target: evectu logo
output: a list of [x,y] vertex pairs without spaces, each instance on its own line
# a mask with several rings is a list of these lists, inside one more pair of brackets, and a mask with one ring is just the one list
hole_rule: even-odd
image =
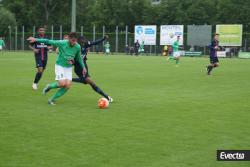
[[220,161],[250,161],[250,150],[217,150],[217,160]]

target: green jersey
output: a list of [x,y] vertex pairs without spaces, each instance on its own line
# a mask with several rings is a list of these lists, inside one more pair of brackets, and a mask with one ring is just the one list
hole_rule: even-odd
[[84,66],[81,55],[81,48],[79,44],[77,44],[73,46],[71,46],[68,40],[56,40],[40,39],[36,39],[36,42],[42,43],[49,44],[53,46],[55,46],[59,48],[58,56],[57,57],[56,64],[61,66],[64,67],[72,67],[72,64],[68,63],[71,61],[75,61],[74,60],[78,61],[82,68],[84,68]]
[[106,48],[104,49],[109,49],[110,48],[110,44],[108,43],[106,43],[104,47]]
[[172,46],[173,48],[173,52],[178,52],[179,50],[179,41],[175,41]]
[[4,40],[0,39],[0,46],[5,47],[5,43]]

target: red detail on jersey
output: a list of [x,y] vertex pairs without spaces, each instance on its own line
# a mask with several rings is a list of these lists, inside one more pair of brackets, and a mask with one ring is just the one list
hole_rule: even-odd
[[41,52],[42,60],[44,60],[44,48],[41,48]]

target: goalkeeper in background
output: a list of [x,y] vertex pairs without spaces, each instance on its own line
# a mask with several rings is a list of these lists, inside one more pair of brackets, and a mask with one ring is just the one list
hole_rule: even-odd
[[33,37],[29,37],[28,40],[32,43],[37,42],[51,45],[59,48],[59,52],[57,58],[55,66],[55,72],[56,76],[55,80],[57,80],[58,81],[47,85],[43,90],[43,94],[45,94],[52,89],[55,89],[60,88],[47,102],[51,105],[55,105],[55,100],[64,95],[68,90],[71,86],[72,80],[72,65],[74,64],[74,60],[75,60],[79,63],[83,70],[82,69],[82,73],[83,77],[86,73],[86,70],[81,57],[81,48],[79,44],[77,42],[77,36],[75,32],[70,32],[68,40],[58,40],[38,39]]

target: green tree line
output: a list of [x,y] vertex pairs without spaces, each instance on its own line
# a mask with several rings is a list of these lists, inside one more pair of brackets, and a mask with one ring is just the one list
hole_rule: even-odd
[[[196,25],[209,24],[213,25],[220,24],[234,24],[238,23],[244,25],[244,30],[250,32],[250,0],[161,0],[160,5],[153,5],[150,0],[77,0],[77,27],[83,25],[85,31],[91,31],[93,25],[100,28],[105,25],[108,31],[114,31],[116,25],[123,27],[128,24],[129,28],[129,32],[133,32],[134,25],[143,24],[157,24],[155,25],[172,24]],[[33,25],[37,26],[48,25],[48,26],[53,25],[57,26],[61,25],[69,30],[71,22],[71,0],[37,0],[33,1],[29,0],[1,0],[0,33],[4,33],[3,28],[7,25],[13,25],[24,26],[31,29]]]

